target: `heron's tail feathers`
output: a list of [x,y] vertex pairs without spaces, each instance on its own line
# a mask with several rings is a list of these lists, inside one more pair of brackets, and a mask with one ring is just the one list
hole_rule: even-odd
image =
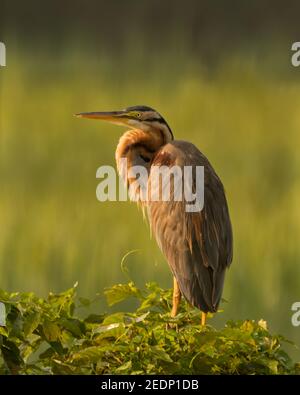
[[192,266],[198,268],[193,274],[187,277],[177,276],[177,280],[181,291],[185,298],[195,307],[199,308],[203,312],[217,312],[221,298],[223,289],[226,268],[219,269],[218,271],[213,271],[209,266],[208,268],[201,264],[196,263]]

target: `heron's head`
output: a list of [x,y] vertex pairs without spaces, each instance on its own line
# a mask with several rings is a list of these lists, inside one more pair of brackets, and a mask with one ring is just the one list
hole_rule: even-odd
[[173,135],[171,130],[169,126],[162,116],[156,111],[148,106],[139,105],[137,106],[132,106],[120,111],[102,112],[91,112],[74,114],[78,117],[100,120],[103,120],[114,124],[124,126],[128,126],[133,129],[140,129],[149,132],[147,131],[157,130],[162,132],[164,136],[166,142],[173,140]]

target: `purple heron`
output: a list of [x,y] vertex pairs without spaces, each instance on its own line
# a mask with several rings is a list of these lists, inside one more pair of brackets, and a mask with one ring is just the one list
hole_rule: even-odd
[[[176,316],[182,294],[190,304],[200,309],[202,313],[201,322],[205,326],[207,312],[216,312],[222,295],[225,273],[232,260],[233,240],[231,223],[223,185],[207,158],[192,144],[188,142],[174,140],[173,134],[168,124],[158,112],[147,106],[134,106],[121,111],[78,113],[77,117],[104,120],[115,124],[128,126],[130,130],[124,133],[120,139],[115,154],[119,175],[124,178],[124,172],[120,167],[120,160],[127,158],[127,167],[125,174],[134,165],[144,166],[149,176],[148,183],[151,182],[151,169],[155,166],[189,166],[193,168],[197,166],[204,166],[204,205],[202,210],[197,212],[186,212],[184,201],[149,201],[145,203],[150,226],[158,244],[168,262],[174,278],[173,301],[171,316]],[[193,177],[192,183],[196,182]]]

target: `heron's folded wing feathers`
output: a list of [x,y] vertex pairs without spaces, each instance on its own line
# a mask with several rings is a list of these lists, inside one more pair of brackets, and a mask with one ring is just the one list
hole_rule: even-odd
[[[186,201],[174,201],[171,194],[171,201],[153,201],[148,203],[148,212],[151,228],[162,251],[166,257],[173,273],[179,283],[180,289],[190,303],[204,311],[216,311],[221,297],[223,287],[225,271],[232,261],[232,233],[227,204],[222,184],[205,156],[192,144],[175,140],[161,149],[154,159],[152,165],[161,166],[165,165],[170,166],[176,165],[181,167],[186,166],[204,166],[204,206],[202,212],[186,212]],[[153,185],[157,188],[164,188],[164,185]],[[193,183],[196,182],[194,171]],[[149,182],[151,182],[151,170],[150,172]]]

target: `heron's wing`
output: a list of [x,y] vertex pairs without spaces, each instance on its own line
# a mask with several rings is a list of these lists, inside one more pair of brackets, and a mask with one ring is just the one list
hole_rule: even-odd
[[164,185],[158,184],[154,180],[153,168],[157,167],[166,166],[170,167],[175,165],[183,169],[183,166],[193,166],[193,188],[195,192],[196,177],[195,166],[204,166],[204,206],[200,212],[186,212],[187,201],[175,201],[172,197],[173,187],[170,201],[148,201],[148,215],[152,231],[160,247],[167,259],[173,273],[179,284],[181,291],[190,303],[204,311],[216,311],[221,298],[223,287],[225,271],[232,261],[232,232],[226,199],[222,183],[206,158],[194,145],[181,141],[174,141],[162,147],[155,157],[151,166],[149,181],[149,187],[164,189]]

